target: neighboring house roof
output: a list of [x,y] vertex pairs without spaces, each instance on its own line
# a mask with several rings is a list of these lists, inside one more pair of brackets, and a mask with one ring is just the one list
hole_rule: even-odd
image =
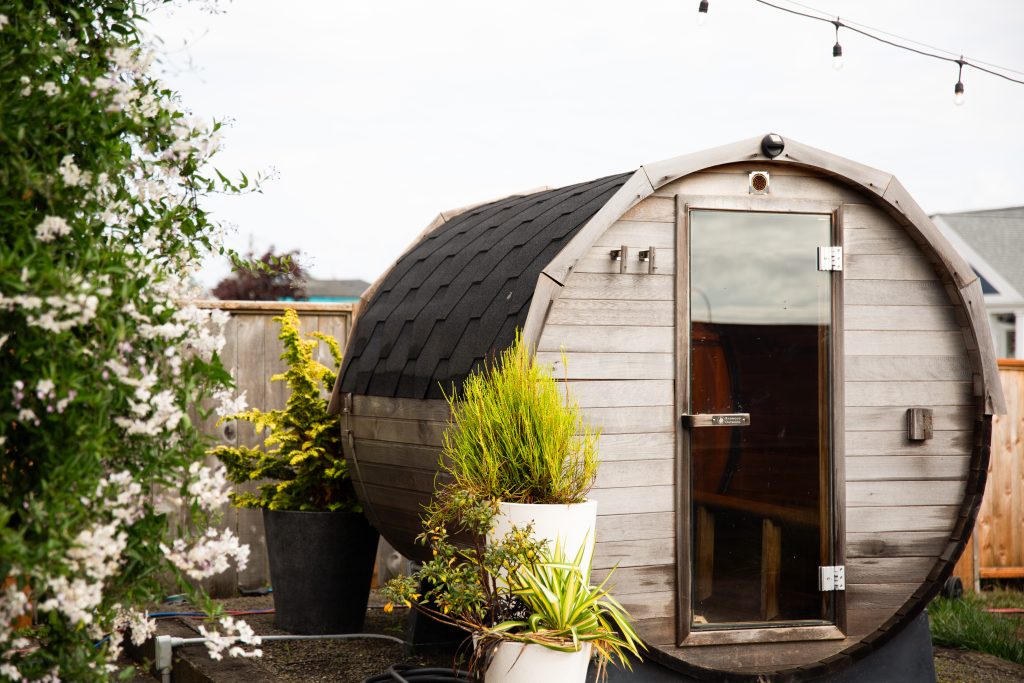
[[932,217],[934,222],[982,279],[986,302],[990,304],[1024,304],[1024,210],[1022,206],[998,209],[936,214]]
[[370,283],[359,279],[341,280],[328,279],[326,280],[309,278],[301,285],[306,297],[310,299],[317,298],[351,298],[358,299],[365,290],[369,287]]
[[473,208],[451,218],[426,234],[397,261],[363,308],[341,370],[340,391],[403,398],[439,398],[463,381],[473,368],[489,355],[512,344],[517,329],[523,327],[541,271],[598,210],[602,208],[630,176],[632,172],[556,189],[509,197]]

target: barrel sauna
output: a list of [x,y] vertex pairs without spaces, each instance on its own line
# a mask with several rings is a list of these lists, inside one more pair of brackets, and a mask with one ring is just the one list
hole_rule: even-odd
[[882,645],[922,611],[950,574],[972,527],[983,493],[992,417],[1003,405],[978,278],[893,176],[776,135],[767,135],[572,186],[535,190],[440,214],[364,296],[330,406],[341,415],[346,452],[359,496],[372,523],[401,553],[416,558],[420,508],[432,494],[449,393],[483,360],[511,344],[517,329],[578,399],[588,420],[601,429],[599,474],[592,496],[600,505],[594,570],[599,577],[617,564],[614,593],[634,616],[654,660],[694,677],[725,679],[797,680],[827,676]]

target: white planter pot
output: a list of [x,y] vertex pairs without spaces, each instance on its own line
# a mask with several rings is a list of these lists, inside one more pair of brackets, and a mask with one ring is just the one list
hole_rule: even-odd
[[[547,540],[549,549],[553,549],[555,540],[560,540],[566,559],[572,561],[581,547],[585,547],[582,568],[586,573],[592,558],[595,540],[597,509],[597,501],[589,500],[574,505],[499,503],[499,514],[495,516],[490,538],[502,538],[514,527],[523,528],[532,522],[534,538]],[[585,577],[589,580],[589,574]]]
[[562,683],[581,683],[585,681],[590,661],[591,643],[582,643],[580,651],[569,653],[557,651],[535,644],[527,644],[515,642],[501,642],[496,647],[484,677],[484,683],[539,683],[547,681]]

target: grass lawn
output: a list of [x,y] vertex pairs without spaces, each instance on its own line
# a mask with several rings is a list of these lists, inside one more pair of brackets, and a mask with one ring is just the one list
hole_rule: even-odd
[[990,608],[1013,608],[1024,609],[1024,592],[999,588],[976,594],[966,594],[960,599],[952,600],[940,597],[933,601],[928,610],[933,641],[936,645],[974,650],[990,654],[1020,664],[1024,664],[1024,614],[999,614],[985,611]]

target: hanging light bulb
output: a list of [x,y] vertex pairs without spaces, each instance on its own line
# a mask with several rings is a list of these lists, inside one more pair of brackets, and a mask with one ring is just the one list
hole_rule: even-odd
[[708,12],[709,4],[708,0],[701,0],[699,4],[697,22],[698,26],[703,26],[707,24],[708,18]]
[[839,42],[838,31],[841,24],[838,19],[832,23],[834,23],[836,32],[836,41],[832,51],[833,59],[832,63],[833,69],[837,70],[837,71],[842,69],[844,65],[842,47]]
[[844,65],[842,49],[841,45],[837,42],[833,48],[833,55],[832,68],[838,71],[842,69]]
[[964,62],[961,55],[960,60],[957,60],[959,65],[958,80],[954,88],[954,101],[955,105],[960,106],[964,103],[965,95],[964,96],[965,89],[962,80],[962,70]]

